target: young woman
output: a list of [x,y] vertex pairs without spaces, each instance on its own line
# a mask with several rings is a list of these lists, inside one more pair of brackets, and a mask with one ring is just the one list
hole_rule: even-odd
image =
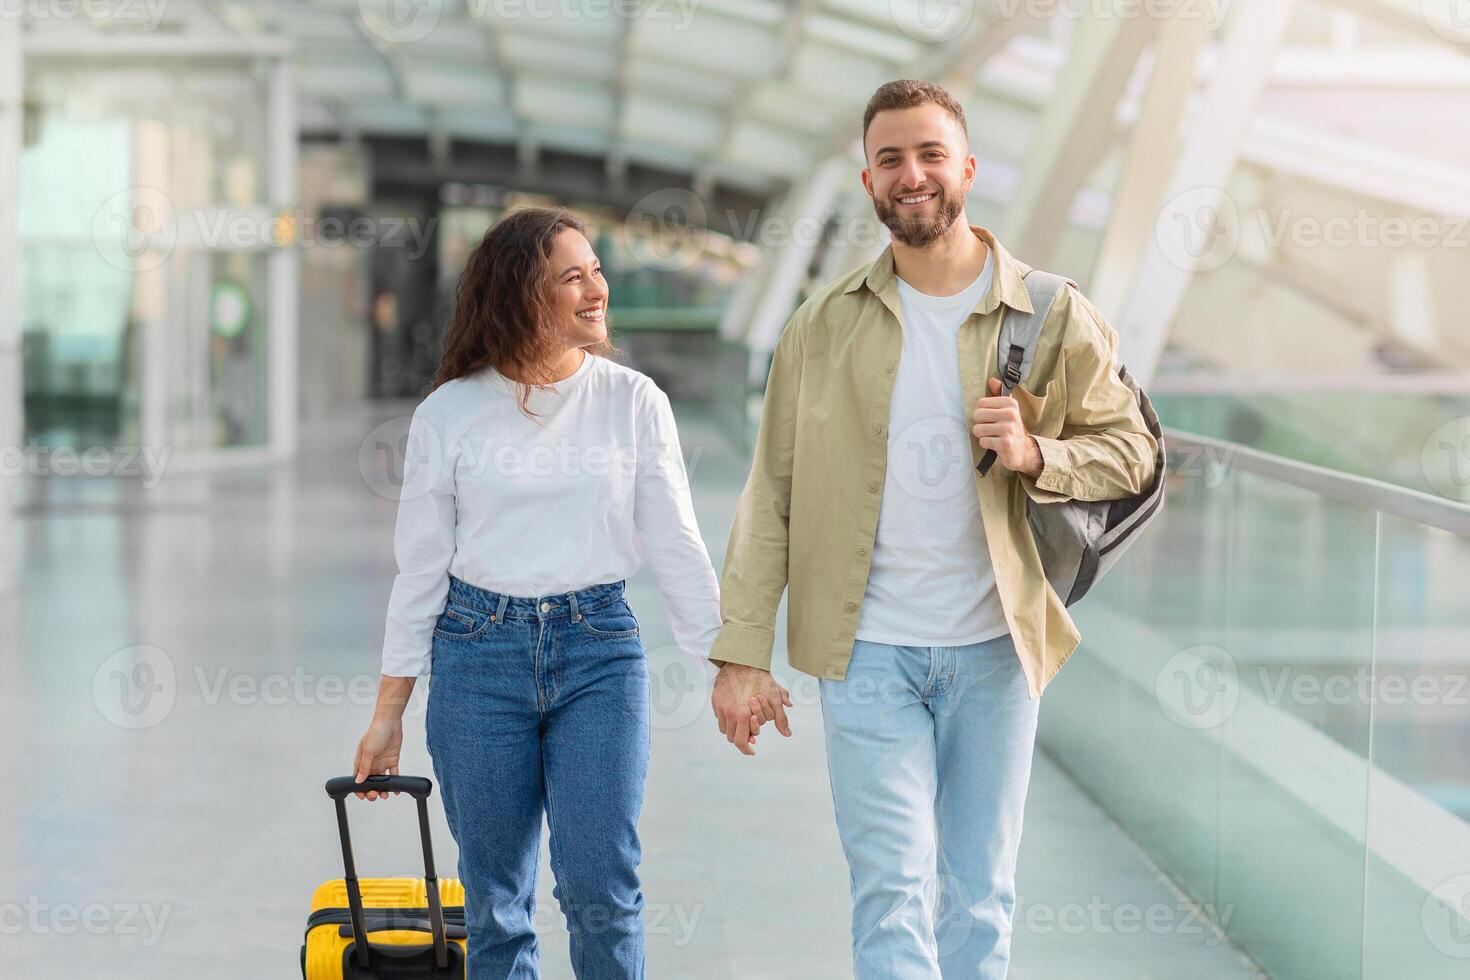
[[466,261],[438,375],[413,417],[395,535],[398,570],[389,602],[378,707],[356,753],[356,777],[397,772],[402,736],[401,718],[416,678],[432,671],[426,717],[427,742],[451,830],[460,848],[459,873],[466,887],[468,976],[482,980],[537,977],[538,948],[533,909],[543,807],[547,818],[556,896],[567,919],[573,969],[580,978],[639,978],[644,974],[639,818],[649,751],[648,678],[637,618],[624,597],[624,580],[648,560],[681,649],[704,659],[720,625],[717,580],[698,530],[669,400],[648,377],[606,358],[608,287],[580,222],[564,211],[529,207],[512,212],[492,227]]

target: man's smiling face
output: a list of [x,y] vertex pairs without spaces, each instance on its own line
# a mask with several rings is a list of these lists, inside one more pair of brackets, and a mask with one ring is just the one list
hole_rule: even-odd
[[913,247],[925,247],[944,234],[964,210],[965,194],[973,184],[975,162],[959,122],[941,106],[931,103],[910,108],[879,111],[872,119],[863,143],[868,165],[861,176],[880,220],[888,227],[895,240]]

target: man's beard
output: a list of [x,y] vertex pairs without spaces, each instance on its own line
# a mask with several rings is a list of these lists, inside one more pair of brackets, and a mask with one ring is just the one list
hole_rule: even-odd
[[896,208],[874,196],[873,202],[877,216],[890,231],[894,239],[909,247],[924,247],[931,244],[947,231],[963,210],[964,202],[963,193],[958,192],[950,194],[942,188],[936,192],[936,209],[933,216],[928,218],[918,214],[908,217],[901,216]]

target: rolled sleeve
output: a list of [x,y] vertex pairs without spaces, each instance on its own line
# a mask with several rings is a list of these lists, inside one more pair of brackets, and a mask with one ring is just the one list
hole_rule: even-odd
[[1042,472],[1035,478],[1023,474],[1019,475],[1023,486],[1031,499],[1039,503],[1053,503],[1064,502],[1078,497],[1076,482],[1067,475],[1073,470],[1066,440],[1032,435],[1033,440],[1037,443],[1043,459]]

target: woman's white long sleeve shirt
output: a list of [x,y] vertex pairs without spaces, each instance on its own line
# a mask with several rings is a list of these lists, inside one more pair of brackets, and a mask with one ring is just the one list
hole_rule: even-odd
[[721,623],[717,579],[698,528],[673,413],[667,396],[642,373],[589,352],[576,372],[548,390],[533,389],[530,408],[541,417],[535,422],[518,409],[514,382],[490,368],[440,386],[417,407],[410,426],[394,540],[398,572],[389,598],[381,670],[387,676],[421,676],[430,673],[432,632],[445,606],[450,574],[480,588],[516,596],[547,597],[633,576],[647,560],[660,590],[677,645],[686,653],[705,662]]

